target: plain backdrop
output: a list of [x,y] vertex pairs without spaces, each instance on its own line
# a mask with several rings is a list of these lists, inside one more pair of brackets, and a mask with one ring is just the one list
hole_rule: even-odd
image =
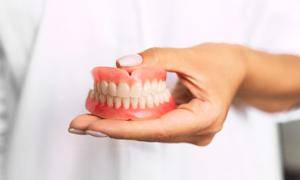
[[[250,0],[167,0],[163,1],[129,0],[32,0],[28,1],[14,0],[1,0],[0,5],[0,46],[2,50],[1,63],[1,76],[3,85],[1,89],[2,97],[1,105],[2,111],[2,174],[4,180],[81,180],[85,179],[94,180],[163,180],[167,179],[178,180],[185,179],[194,180],[198,179],[217,180],[270,180],[282,180],[282,173],[277,121],[288,121],[291,114],[299,118],[299,113],[268,114],[244,105],[236,105],[231,108],[223,130],[217,135],[212,144],[207,147],[198,147],[186,144],[164,144],[114,140],[107,138],[100,139],[87,136],[72,135],[67,132],[69,121],[78,114],[85,112],[84,103],[88,90],[92,87],[91,68],[95,66],[113,66],[116,58],[123,55],[135,53],[150,47],[157,46],[185,47],[206,42],[216,42],[237,43],[272,52],[300,54],[300,21],[299,0]],[[170,88],[177,78],[172,75],[169,80]]]

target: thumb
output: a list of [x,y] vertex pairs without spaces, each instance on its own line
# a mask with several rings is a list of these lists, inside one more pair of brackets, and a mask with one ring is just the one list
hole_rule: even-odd
[[180,55],[181,49],[175,48],[150,48],[138,54],[134,55],[130,55],[124,56],[118,59],[117,58],[116,64],[118,68],[122,68],[127,70],[128,71],[132,71],[135,69],[143,67],[163,68],[167,71],[174,72],[179,72],[182,68],[183,62]]

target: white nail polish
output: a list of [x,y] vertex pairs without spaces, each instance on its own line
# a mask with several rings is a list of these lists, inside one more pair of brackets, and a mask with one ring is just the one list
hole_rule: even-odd
[[103,133],[98,131],[88,130],[84,132],[87,134],[95,137],[109,137],[107,135]]
[[141,64],[143,61],[142,57],[140,55],[136,54],[134,55],[130,55],[124,56],[118,59],[117,58],[117,63],[121,66],[135,66]]
[[68,131],[70,132],[68,133],[77,134],[83,135],[84,133],[85,135],[85,131],[77,129],[71,128],[70,127]]

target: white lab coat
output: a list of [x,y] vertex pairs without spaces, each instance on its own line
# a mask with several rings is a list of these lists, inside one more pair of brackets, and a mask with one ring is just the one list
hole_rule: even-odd
[[[263,180],[267,179],[278,180],[282,179],[282,175],[277,127],[275,122],[276,116],[247,107],[232,108],[230,112],[222,132],[218,134],[210,146],[202,148],[185,144],[165,144],[115,140],[107,138],[100,139],[87,136],[76,136],[67,132],[69,122],[74,116],[85,111],[84,104],[88,89],[92,87],[91,68],[95,66],[113,66],[115,58],[122,55],[135,53],[149,47],[158,46],[184,47],[208,41],[220,42],[239,43],[273,51],[300,53],[299,24],[299,1],[282,1],[196,0],[167,0],[163,1],[107,0],[98,1],[92,0],[48,0],[44,5],[35,22],[40,22],[37,27],[38,33],[30,32],[35,35],[27,45],[31,43],[30,54],[19,59],[23,64],[18,66],[18,58],[14,57],[14,46],[3,44],[8,64],[16,65],[7,67],[21,89],[20,92],[7,92],[8,94],[15,93],[19,95],[14,108],[6,113],[14,114],[8,123],[3,160],[3,174],[6,180],[87,180],[163,180],[167,179],[178,180],[186,179],[191,180],[201,179],[214,180]],[[12,90],[11,80],[6,82]],[[2,38],[8,42],[7,37],[2,34]],[[21,31],[14,34],[27,34]]]

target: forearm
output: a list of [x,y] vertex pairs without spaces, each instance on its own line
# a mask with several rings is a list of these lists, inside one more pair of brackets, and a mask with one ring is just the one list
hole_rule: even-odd
[[262,52],[247,48],[244,48],[245,54],[246,71],[247,71],[244,82],[243,82],[238,93],[238,96],[247,102],[262,109],[269,111],[276,111],[285,110],[290,108],[300,103],[300,57],[291,55],[279,55]]

